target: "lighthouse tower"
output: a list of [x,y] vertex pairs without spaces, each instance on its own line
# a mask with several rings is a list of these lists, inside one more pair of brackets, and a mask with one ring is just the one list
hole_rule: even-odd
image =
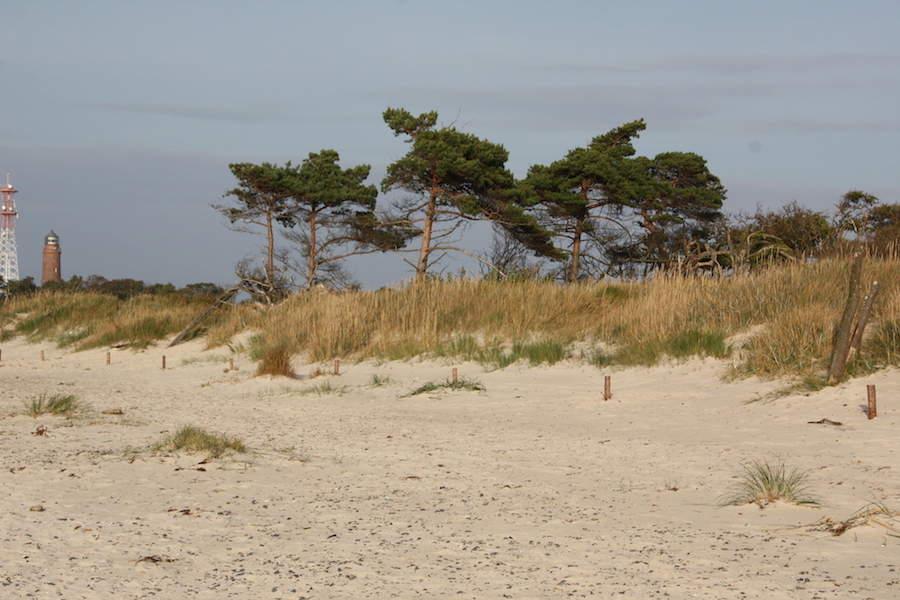
[[15,196],[17,192],[10,182],[10,177],[8,173],[5,186],[0,187],[0,237],[0,276],[4,282],[18,281],[19,277],[15,231],[17,216],[15,204]]
[[45,242],[43,252],[42,285],[48,282],[57,282],[61,281],[61,252],[58,236],[51,230],[49,234],[45,237]]

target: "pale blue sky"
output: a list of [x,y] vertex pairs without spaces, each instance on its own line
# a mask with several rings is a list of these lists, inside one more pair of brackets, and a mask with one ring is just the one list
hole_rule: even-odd
[[[232,284],[234,263],[257,248],[262,240],[229,231],[212,207],[235,182],[226,166],[232,162],[296,162],[323,148],[337,149],[344,165],[371,164],[374,184],[407,147],[384,125],[380,114],[390,105],[418,113],[437,109],[442,119],[508,148],[512,172],[522,177],[531,164],[552,162],[600,133],[640,117],[649,125],[636,144],[639,154],[689,150],[703,155],[729,191],[726,212],[752,211],[758,204],[775,208],[793,200],[829,213],[844,192],[858,187],[888,203],[900,202],[900,37],[900,4],[895,0],[827,1],[491,1],[361,0],[236,2],[223,0],[83,1],[4,0],[0,7],[0,169],[17,187],[20,276],[40,277],[40,248],[51,228],[61,237],[64,276],[97,274],[179,284],[204,281]],[[369,288],[410,275],[398,257],[382,255],[349,266]]]

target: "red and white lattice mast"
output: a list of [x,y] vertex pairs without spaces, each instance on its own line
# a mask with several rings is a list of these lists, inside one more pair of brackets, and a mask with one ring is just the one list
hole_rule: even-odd
[[0,206],[0,276],[3,282],[19,281],[19,278],[15,230],[17,215],[15,204],[15,196],[17,192],[10,182],[10,177],[8,173],[6,185],[0,188],[0,196],[2,196],[2,206]]

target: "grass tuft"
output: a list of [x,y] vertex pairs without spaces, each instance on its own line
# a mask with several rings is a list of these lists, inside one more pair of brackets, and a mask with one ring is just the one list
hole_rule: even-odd
[[291,365],[291,354],[286,345],[280,344],[264,348],[260,357],[256,373],[257,376],[266,375],[293,377],[294,375]]
[[218,433],[211,433],[201,428],[191,425],[184,425],[174,433],[166,437],[153,446],[153,451],[174,451],[201,452],[206,453],[207,459],[218,458],[230,452],[238,452],[242,453],[247,451],[245,444],[237,438]]
[[85,407],[72,395],[57,394],[51,395],[42,394],[38,397],[25,404],[26,414],[34,418],[45,414],[49,414],[59,416],[71,416],[78,412],[82,411]]
[[373,374],[368,382],[370,386],[375,387],[382,387],[391,385],[394,383],[392,378],[390,376],[384,375]]
[[819,500],[808,492],[807,480],[809,473],[795,468],[789,471],[783,461],[773,464],[766,461],[754,461],[744,464],[744,474],[740,481],[733,487],[732,491],[720,500],[720,505],[741,505],[755,503],[762,507],[777,501],[782,501],[800,505],[819,506]]
[[428,382],[408,393],[406,397],[443,390],[485,391],[485,387],[480,382],[466,378],[461,378],[454,382],[449,378],[444,380],[435,382]]
[[337,385],[328,380],[321,383],[309,386],[299,391],[299,394],[303,395],[314,394],[319,396],[335,394],[339,395],[347,392],[349,388],[345,385]]

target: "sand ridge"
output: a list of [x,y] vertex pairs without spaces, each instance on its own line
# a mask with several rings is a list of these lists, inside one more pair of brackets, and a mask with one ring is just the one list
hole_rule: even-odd
[[[900,596],[900,537],[879,525],[858,526],[838,538],[803,526],[827,516],[843,520],[874,499],[900,510],[900,467],[895,462],[900,378],[894,369],[813,394],[747,403],[782,385],[753,379],[723,383],[723,362],[697,360],[649,368],[604,371],[574,363],[532,368],[517,365],[488,373],[479,365],[423,361],[342,363],[340,376],[255,379],[251,362],[225,348],[203,351],[202,341],[143,351],[113,350],[107,366],[105,350],[74,353],[18,340],[4,343],[0,363],[0,536],[0,597],[9,598],[647,598],[886,598]],[[811,490],[822,498],[823,506],[718,507],[745,461],[777,457],[810,472]],[[209,462],[194,454],[149,452],[150,445],[187,423],[240,437],[252,452]],[[71,393],[91,408],[78,418],[24,416],[24,404],[41,394]],[[407,395],[415,386],[449,377],[451,365],[486,389]],[[866,383],[878,385],[879,417],[869,421],[864,411]],[[613,399],[603,402],[603,375],[612,376]],[[314,393],[326,383],[340,393]],[[296,365],[303,376],[319,365]]]

